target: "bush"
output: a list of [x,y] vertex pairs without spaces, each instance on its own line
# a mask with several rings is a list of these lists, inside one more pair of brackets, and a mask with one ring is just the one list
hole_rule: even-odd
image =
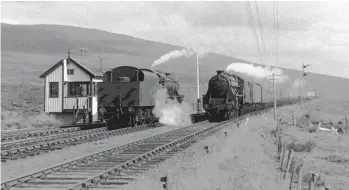
[[297,143],[294,141],[290,143],[287,145],[287,149],[293,149],[293,151],[298,152],[312,152],[310,151],[316,147],[316,145],[315,141],[311,140],[307,140],[309,141],[298,143]]
[[313,125],[315,124],[310,123],[308,127],[308,129],[309,133],[313,133],[317,132],[318,128],[318,125]]

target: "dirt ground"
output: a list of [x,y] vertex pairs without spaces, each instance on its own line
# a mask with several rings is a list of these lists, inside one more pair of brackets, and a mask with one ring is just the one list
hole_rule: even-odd
[[[122,187],[121,190],[162,190],[162,183],[159,181],[161,176],[168,175],[172,189],[181,190],[215,190],[232,189],[241,190],[258,189],[273,190],[286,189],[289,180],[281,181],[281,174],[277,171],[276,148],[271,132],[275,127],[275,123],[272,119],[270,111],[266,120],[266,114],[259,116],[249,118],[247,125],[245,120],[238,128],[237,124],[230,124],[215,135],[207,138],[193,145],[183,152],[160,164],[153,169],[147,172],[137,181]],[[211,151],[208,155],[203,148],[206,144],[210,146]],[[224,131],[228,132],[228,137],[224,136]]]
[[[333,134],[327,131],[322,131],[317,128],[321,122],[320,128],[330,128],[332,127],[336,129],[342,128],[345,133],[345,127],[344,112],[349,113],[349,101],[343,102],[339,102],[335,101],[331,102],[324,102],[320,100],[314,100],[302,106],[296,114],[296,121],[297,127],[288,126],[284,125],[285,129],[285,138],[290,145],[288,146],[294,149],[295,153],[294,155],[299,159],[303,159],[305,164],[303,171],[305,174],[312,172],[319,174],[318,183],[319,188],[323,188],[324,185],[328,186],[332,189],[341,190],[349,190],[349,135]],[[283,119],[289,118],[298,107],[299,106],[290,106],[291,107],[279,109]]]

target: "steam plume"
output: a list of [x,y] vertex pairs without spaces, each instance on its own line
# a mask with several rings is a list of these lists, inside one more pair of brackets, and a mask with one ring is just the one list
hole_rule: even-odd
[[181,57],[189,57],[193,55],[195,53],[193,49],[184,49],[180,50],[175,50],[168,53],[164,55],[162,55],[159,59],[155,60],[151,66],[153,68],[158,65],[159,65],[172,59],[178,58]]
[[281,69],[277,68],[270,69],[270,67],[266,66],[268,67],[263,68],[260,66],[253,66],[252,64],[240,63],[233,63],[229,65],[228,65],[226,69],[226,71],[231,73],[232,71],[244,74],[252,77],[256,80],[258,80],[269,77],[273,74],[278,75],[282,75],[280,76],[275,76],[276,81],[274,82],[278,83],[282,83],[287,80],[288,80],[288,76],[287,75],[283,75],[282,76],[283,72]]
[[155,107],[153,111],[153,115],[154,113],[159,119],[160,117],[159,122],[165,125],[176,127],[182,126],[185,125],[189,125],[193,122],[191,122],[190,113],[190,108],[189,104],[185,103],[186,102],[179,103],[175,100],[167,99],[167,90],[165,89],[161,89],[156,92],[156,96]]

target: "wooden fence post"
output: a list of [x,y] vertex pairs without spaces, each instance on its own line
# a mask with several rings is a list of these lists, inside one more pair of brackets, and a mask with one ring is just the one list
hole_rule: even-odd
[[301,162],[299,166],[298,176],[297,189],[298,190],[302,190],[303,175],[303,170],[302,172],[303,168],[303,160],[301,160]]
[[308,190],[312,190],[315,189],[316,174],[312,172],[311,175],[311,177],[309,181],[309,185]]
[[289,187],[289,190],[292,190],[292,187],[294,175],[294,167],[292,167],[291,170],[291,175]]
[[280,166],[282,172],[283,171],[283,167],[286,151],[286,142],[284,139],[283,144],[283,148],[282,148],[283,150],[282,155],[281,162]]
[[284,179],[286,179],[286,177],[288,170],[290,166],[291,159],[293,151],[293,149],[289,149],[289,152],[287,160],[286,165],[284,172]]
[[348,132],[349,134],[349,128],[348,121],[347,114],[345,114],[345,118],[346,128],[346,134],[349,135]]

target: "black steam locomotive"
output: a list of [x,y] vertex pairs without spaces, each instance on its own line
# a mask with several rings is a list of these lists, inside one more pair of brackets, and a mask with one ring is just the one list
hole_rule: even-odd
[[179,102],[182,102],[184,96],[178,93],[179,86],[178,82],[169,73],[165,73],[155,70],[145,69],[141,69],[129,66],[122,66],[113,69],[104,74],[103,82],[98,83],[98,97],[99,113],[102,119],[106,121],[108,129],[113,129],[128,126],[132,126],[157,122],[159,118],[156,117],[152,112],[155,106],[155,100],[156,92],[161,89],[165,89],[167,92],[167,98],[171,99],[175,99]]
[[226,72],[222,70],[218,70],[216,75],[212,77],[209,81],[207,93],[203,97],[203,105],[204,109],[209,115],[209,116],[212,121],[220,120],[224,120],[255,110],[260,109],[265,105],[261,102],[253,103],[253,85],[250,83],[245,83],[244,79],[236,75],[231,74]]

